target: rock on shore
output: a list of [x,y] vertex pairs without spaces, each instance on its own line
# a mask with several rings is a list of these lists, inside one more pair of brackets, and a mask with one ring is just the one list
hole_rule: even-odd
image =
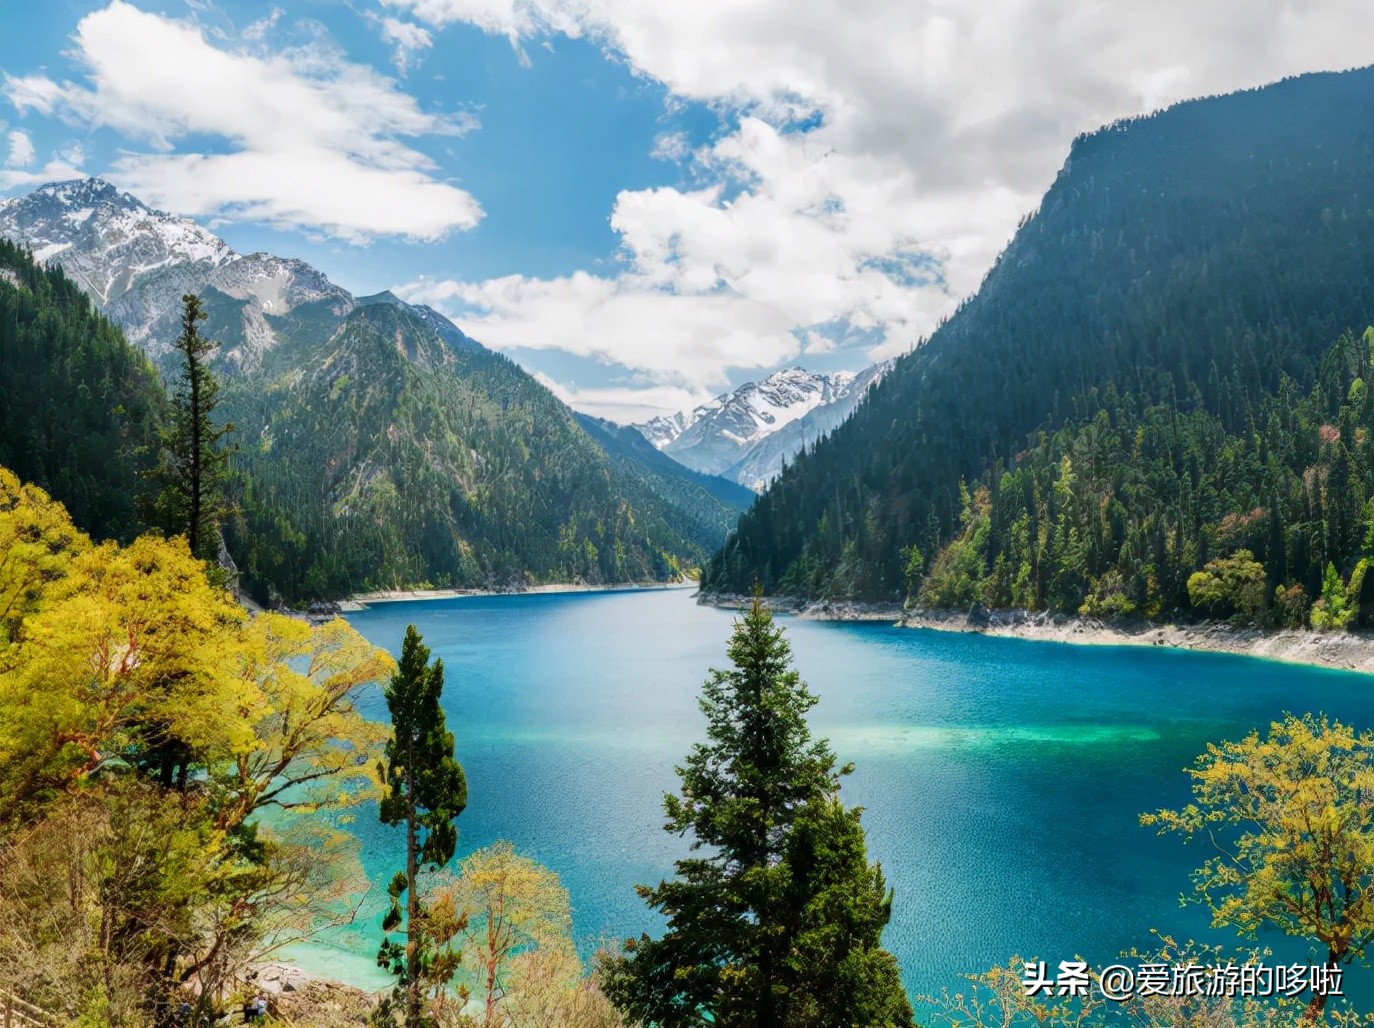
[[273,1014],[300,1028],[333,1028],[349,1025],[366,1025],[375,1003],[375,997],[360,989],[312,975],[292,965],[274,962],[259,966],[250,987],[260,989],[269,1000]]

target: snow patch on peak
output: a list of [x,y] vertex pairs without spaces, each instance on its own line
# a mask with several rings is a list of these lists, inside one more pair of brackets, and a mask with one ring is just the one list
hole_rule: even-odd
[[13,199],[0,206],[0,234],[27,243],[42,260],[63,254],[62,267],[105,305],[129,289],[140,276],[176,264],[201,261],[217,267],[238,256],[223,241],[193,221],[154,210],[104,180],[92,178],[45,184],[23,197]]
[[[692,469],[711,474],[722,474],[758,490],[777,472],[783,459],[789,459],[822,431],[828,431],[849,415],[867,390],[891,365],[886,362],[860,372],[818,373],[799,367],[783,368],[756,382],[749,382],[690,411],[659,417],[635,426],[652,444]],[[770,448],[770,441],[777,439],[779,445]],[[751,453],[759,458],[749,462]]]
[[650,442],[658,449],[662,449],[678,437],[694,420],[697,413],[705,409],[700,407],[693,413],[679,412],[669,416],[656,416],[648,421],[633,426]]
[[71,242],[65,242],[63,243],[53,243],[40,246],[32,251],[33,258],[36,262],[41,263],[70,248]]

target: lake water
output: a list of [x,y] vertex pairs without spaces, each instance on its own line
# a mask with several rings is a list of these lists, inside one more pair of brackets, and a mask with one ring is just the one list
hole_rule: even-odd
[[[1374,683],[1366,676],[1221,655],[1146,648],[1079,646],[784,618],[796,665],[819,699],[811,727],[857,768],[843,786],[846,802],[862,805],[871,859],[880,860],[896,898],[884,944],[897,955],[912,996],[962,987],[960,976],[1023,955],[1057,962],[1078,955],[1101,967],[1132,946],[1151,946],[1151,928],[1185,939],[1232,942],[1234,933],[1210,931],[1204,910],[1178,903],[1204,851],[1138,826],[1140,812],[1186,803],[1190,792],[1184,770],[1210,741],[1237,738],[1289,712],[1323,712],[1364,729],[1374,726]],[[397,654],[407,624],[414,622],[446,669],[445,710],[470,786],[470,805],[459,821],[461,854],[501,838],[558,872],[571,894],[576,931],[582,944],[660,929],[632,888],[669,876],[686,843],[662,830],[661,794],[677,786],[674,767],[705,733],[696,694],[710,667],[723,665],[733,614],[696,605],[689,591],[677,590],[478,598],[380,604],[348,618],[369,640]],[[377,915],[290,955],[298,963],[368,986],[385,983],[373,966]],[[401,864],[399,831],[380,827],[369,808],[354,822],[371,879],[383,884]],[[1360,1009],[1374,1009],[1368,973],[1362,972],[1346,986]],[[1306,948],[1272,934],[1260,939],[1289,959],[1308,960]],[[380,690],[367,698],[368,713],[386,719]]]

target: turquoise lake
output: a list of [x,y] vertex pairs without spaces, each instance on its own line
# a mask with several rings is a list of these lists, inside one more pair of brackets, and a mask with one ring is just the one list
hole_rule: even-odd
[[[1209,930],[1205,910],[1178,903],[1204,850],[1138,826],[1139,813],[1188,801],[1187,767],[1210,741],[1240,737],[1288,712],[1323,712],[1361,728],[1374,727],[1374,682],[1367,676],[1231,656],[1146,648],[1079,646],[783,618],[798,669],[820,699],[810,718],[814,733],[829,738],[840,760],[857,766],[844,785],[845,801],[863,806],[871,859],[880,860],[896,900],[884,943],[896,954],[912,997],[962,987],[961,976],[1019,955],[1057,962],[1078,955],[1101,967],[1132,946],[1150,947],[1152,927],[1180,939],[1233,942],[1234,932]],[[675,767],[704,732],[696,694],[710,666],[724,666],[732,613],[698,606],[687,590],[473,598],[378,604],[348,619],[369,640],[397,654],[407,624],[414,622],[446,669],[445,712],[470,783],[470,805],[459,820],[460,854],[502,838],[558,872],[571,895],[576,933],[587,951],[599,940],[660,929],[632,888],[668,877],[687,843],[662,831],[661,794],[676,787]],[[380,894],[363,922],[288,955],[302,965],[368,986],[384,984],[374,968]],[[383,884],[400,864],[400,832],[379,826],[368,808],[353,822],[371,879]],[[1369,972],[1357,972],[1345,989],[1358,1009],[1374,1009]],[[1273,933],[1258,940],[1288,960],[1309,960],[1307,948]],[[378,689],[366,698],[367,713],[385,720],[385,706]]]

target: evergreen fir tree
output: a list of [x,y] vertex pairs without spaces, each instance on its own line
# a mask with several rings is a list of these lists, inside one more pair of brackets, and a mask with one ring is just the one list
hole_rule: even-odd
[[[449,951],[437,952],[426,931],[427,920],[417,882],[423,869],[443,867],[454,855],[458,836],[454,822],[466,807],[467,787],[464,771],[453,755],[454,742],[440,704],[443,686],[443,661],[429,662],[430,651],[413,624],[407,628],[398,668],[384,692],[393,725],[393,737],[386,744],[382,773],[385,791],[379,806],[379,819],[386,825],[406,825],[406,869],[397,872],[388,889],[392,903],[382,923],[383,932],[388,934],[378,952],[378,964],[399,978],[393,998],[381,1005],[379,1021],[392,1024],[397,1007],[407,1028],[430,1024],[423,1008],[424,991],[430,983],[446,983],[456,968],[456,959]],[[388,937],[404,923],[404,944]]]
[[216,344],[200,336],[197,324],[207,317],[196,294],[183,295],[182,333],[174,345],[182,360],[179,381],[170,402],[168,420],[161,437],[161,460],[153,476],[164,484],[155,504],[155,516],[169,534],[185,535],[192,553],[203,560],[214,561],[218,555],[219,527],[228,510],[226,492],[229,476],[229,448],[221,445],[224,436],[233,430],[233,424],[216,425],[211,417],[217,405],[218,384],[208,367],[208,356]]
[[714,670],[704,686],[701,706],[708,719],[707,742],[696,745],[680,771],[681,795],[666,795],[667,831],[693,834],[693,850],[709,848],[711,854],[677,861],[677,877],[654,888],[640,887],[640,896],[669,919],[663,938],[630,940],[623,955],[604,966],[606,993],[629,1019],[659,1028],[728,1024],[740,1028],[799,1028],[820,1024],[871,1028],[912,1025],[912,1011],[898,979],[896,961],[880,947],[880,935],[889,917],[891,898],[878,868],[867,863],[858,810],[847,810],[838,799],[840,777],[851,769],[838,767],[827,742],[812,739],[804,716],[817,700],[790,665],[790,646],[758,597],[736,625],[728,650],[734,670]]

